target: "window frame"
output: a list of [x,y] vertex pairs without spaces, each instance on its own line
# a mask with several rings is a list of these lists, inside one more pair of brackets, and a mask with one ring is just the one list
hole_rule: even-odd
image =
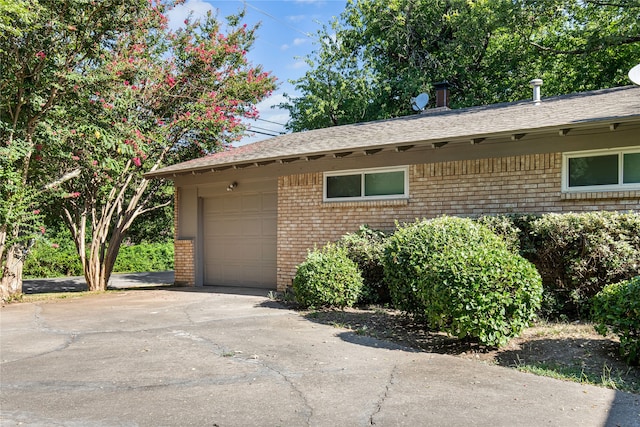
[[[561,177],[562,181],[561,189],[563,193],[598,192],[625,191],[629,191],[640,190],[640,183],[623,183],[624,169],[624,154],[640,154],[640,147],[636,146],[635,147],[577,151],[563,153]],[[588,157],[604,156],[605,155],[617,155],[618,159],[618,184],[580,186],[569,187],[569,163],[570,159]]]
[[[376,200],[397,200],[409,198],[409,166],[401,166],[399,167],[393,167],[371,168],[344,170],[327,172],[323,172],[323,202],[354,202]],[[391,173],[393,172],[403,172],[404,176],[404,194],[398,194],[387,195],[365,196],[365,185],[366,181],[365,177],[367,174],[384,173]],[[329,198],[327,195],[327,177],[348,176],[350,175],[360,175],[360,186],[360,196],[356,197],[337,197]]]

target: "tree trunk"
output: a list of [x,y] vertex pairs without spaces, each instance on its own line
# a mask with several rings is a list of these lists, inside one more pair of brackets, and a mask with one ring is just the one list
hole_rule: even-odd
[[0,281],[0,289],[2,301],[6,301],[18,295],[22,294],[22,273],[24,262],[24,247],[20,244],[13,244],[7,250],[2,264],[2,275]]

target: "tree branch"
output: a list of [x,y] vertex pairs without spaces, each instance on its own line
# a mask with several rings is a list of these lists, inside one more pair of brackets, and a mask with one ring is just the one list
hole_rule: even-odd
[[600,51],[609,47],[630,44],[640,42],[640,35],[636,36],[628,36],[614,42],[607,40],[603,40],[597,44],[590,44],[583,48],[571,50],[564,50],[556,49],[552,47],[544,46],[538,43],[532,41],[528,42],[533,46],[543,51],[555,54],[575,55]]
[[81,168],[80,170],[79,168],[65,174],[61,177],[54,181],[46,185],[46,186],[43,188],[48,190],[52,188],[56,187],[65,182],[74,178],[78,177],[81,173]]

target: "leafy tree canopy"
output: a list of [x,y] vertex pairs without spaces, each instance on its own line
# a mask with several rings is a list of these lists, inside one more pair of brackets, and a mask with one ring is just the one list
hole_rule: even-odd
[[434,83],[446,80],[451,84],[451,107],[455,108],[518,100],[529,96],[528,82],[534,78],[543,78],[545,96],[610,87],[627,84],[626,72],[640,59],[640,3],[636,0],[607,1],[591,0],[450,0],[446,1],[424,0],[350,0],[341,16],[317,34],[317,49],[306,59],[311,68],[303,77],[293,82],[300,97],[288,96],[288,103],[282,105],[291,112],[290,129],[296,131],[412,114],[409,98],[431,90]]

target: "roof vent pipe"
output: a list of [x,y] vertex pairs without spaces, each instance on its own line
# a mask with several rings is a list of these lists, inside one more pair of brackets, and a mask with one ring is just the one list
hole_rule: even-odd
[[530,85],[533,89],[533,101],[534,105],[540,105],[541,101],[541,87],[543,83],[544,82],[540,79],[535,79],[530,81]]
[[444,107],[447,108],[449,107],[449,83],[445,80],[434,84],[433,86],[436,91],[436,108]]

